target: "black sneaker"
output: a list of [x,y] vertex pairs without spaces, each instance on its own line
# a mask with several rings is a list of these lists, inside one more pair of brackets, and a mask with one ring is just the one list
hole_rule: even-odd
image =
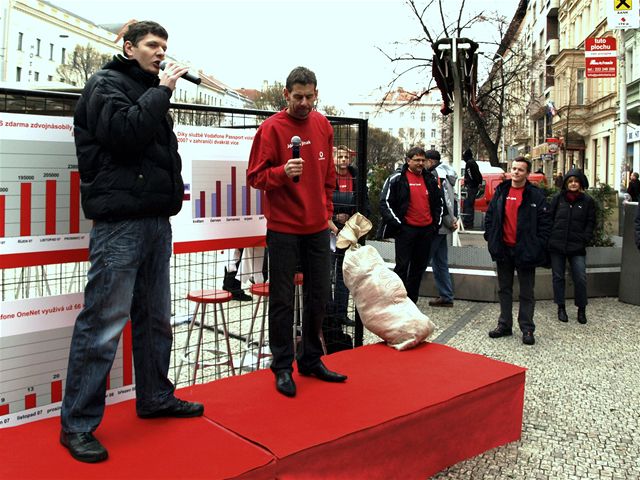
[[535,340],[534,335],[532,331],[524,331],[523,334],[522,339],[522,343],[528,345],[533,345],[535,344]]
[[506,336],[511,336],[512,334],[512,330],[509,330],[505,328],[500,325],[498,325],[495,329],[490,331],[489,333],[489,337],[494,338],[498,338]]
[[177,398],[175,403],[165,408],[148,413],[138,413],[138,417],[144,419],[158,418],[163,417],[186,418],[202,416],[204,411],[204,405],[200,403],[184,401]]
[[61,430],[60,435],[60,443],[69,450],[72,457],[79,461],[87,463],[95,463],[103,461],[108,458],[108,452],[103,446],[95,437],[91,432],[68,433]]

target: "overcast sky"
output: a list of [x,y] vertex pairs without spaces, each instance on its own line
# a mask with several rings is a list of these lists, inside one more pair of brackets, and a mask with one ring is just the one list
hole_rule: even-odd
[[[315,71],[318,78],[319,95],[322,103],[345,109],[347,103],[386,86],[394,77],[394,68],[402,70],[410,65],[392,64],[378,48],[392,55],[409,51],[409,40],[421,36],[420,25],[403,0],[282,0],[277,1],[219,0],[50,0],[50,2],[98,24],[123,23],[132,18],[154,20],[162,24],[169,32],[169,53],[184,62],[189,62],[234,88],[261,88],[264,80],[283,82],[292,67],[303,65]],[[465,17],[475,14],[488,6],[511,20],[518,0],[466,0]],[[427,72],[417,72],[397,83],[408,89],[415,89],[426,85],[430,76]],[[495,42],[499,39],[495,30],[485,27],[466,35],[479,42]],[[431,56],[431,46],[412,47],[412,51],[419,56]],[[435,32],[441,30],[437,10],[430,10],[437,23],[430,27]],[[482,46],[483,50],[492,53],[496,48]]]

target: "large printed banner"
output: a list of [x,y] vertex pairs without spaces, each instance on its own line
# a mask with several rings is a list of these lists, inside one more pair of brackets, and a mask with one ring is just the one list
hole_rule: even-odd
[[[14,268],[86,260],[91,221],[84,218],[80,205],[80,185],[71,118],[18,114],[0,113],[0,268]],[[254,130],[175,126],[183,163],[183,176],[186,186],[182,211],[172,219],[175,253],[255,246],[263,244],[265,229],[262,193],[246,186],[246,168]]]
[[[53,416],[59,415],[64,389],[69,349],[75,320],[83,304],[83,293],[2,302],[0,309],[0,428],[10,427]],[[106,403],[110,404],[135,397],[131,328],[129,323],[124,330],[107,383]]]

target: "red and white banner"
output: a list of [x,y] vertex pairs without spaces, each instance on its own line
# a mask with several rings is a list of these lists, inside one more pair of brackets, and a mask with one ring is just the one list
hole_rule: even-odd
[[587,38],[585,41],[585,55],[586,69],[585,73],[587,78],[615,78],[617,75],[617,60],[616,39],[613,37],[605,37],[601,38]]

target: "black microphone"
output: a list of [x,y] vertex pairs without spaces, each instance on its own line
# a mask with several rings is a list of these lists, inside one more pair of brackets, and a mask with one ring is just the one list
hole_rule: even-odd
[[[296,159],[300,158],[300,154],[301,138],[298,136],[294,136],[291,138],[292,148],[292,158]],[[294,175],[293,180],[294,184],[299,182],[299,176],[295,176]]]
[[[198,77],[188,72],[186,72],[180,77],[188,81],[197,85],[201,84],[201,78]],[[164,70],[166,66],[166,61],[162,61],[159,66],[161,70]]]

